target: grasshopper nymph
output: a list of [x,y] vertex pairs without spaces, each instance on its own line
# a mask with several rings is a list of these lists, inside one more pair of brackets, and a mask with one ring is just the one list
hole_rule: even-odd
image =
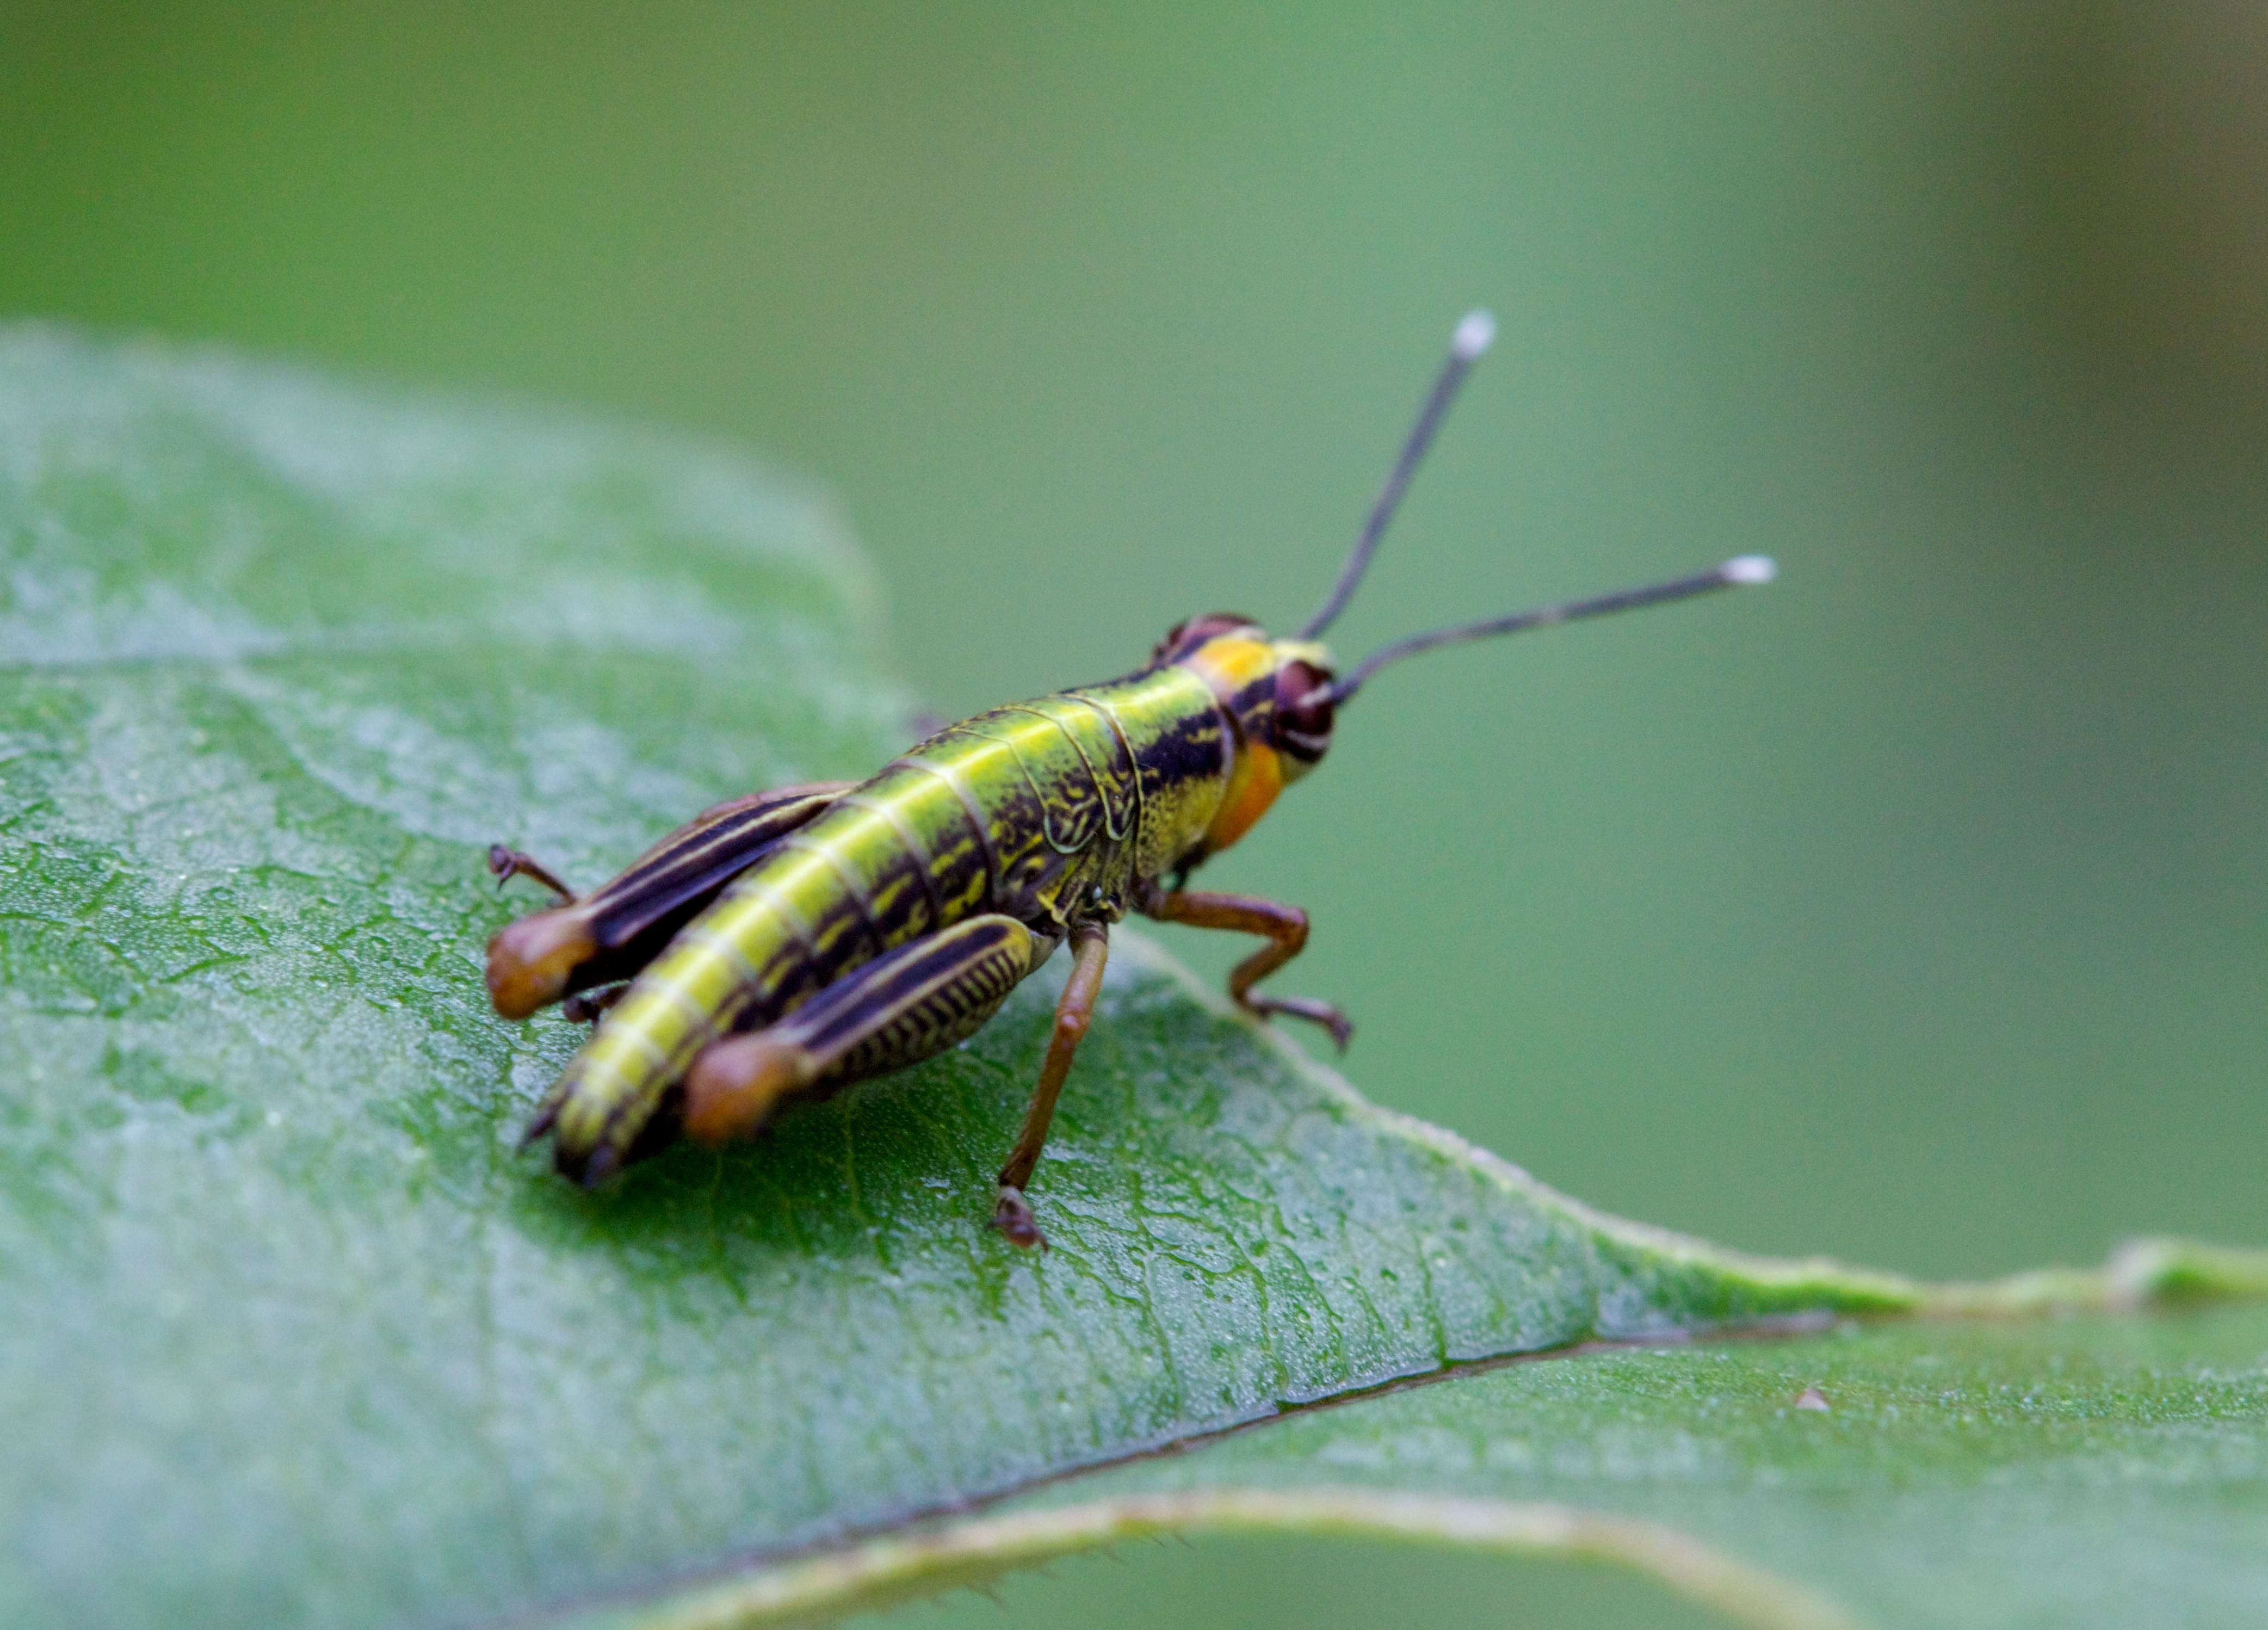
[[1377,651],[1342,675],[1321,638],[1351,598],[1413,472],[1465,376],[1493,337],[1493,320],[1476,311],[1458,324],[1446,361],[1329,597],[1294,638],[1274,638],[1241,614],[1204,615],[1178,624],[1127,677],[993,710],[940,730],[865,781],[790,786],[717,807],[662,841],[614,881],[579,899],[529,858],[499,845],[490,860],[499,879],[524,874],[556,890],[563,904],[507,926],[490,941],[487,980],[497,1012],[516,1020],[562,998],[597,1026],[529,1127],[530,1140],[549,1132],[558,1170],[591,1186],[679,1133],[710,1146],[757,1132],[786,1103],[910,1066],[971,1035],[1065,941],[1073,961],[1021,1134],[1000,1173],[992,1222],[1019,1247],[1044,1243],[1025,1191],[1101,985],[1111,926],[1128,914],[1258,935],[1267,942],[1230,974],[1229,996],[1256,1019],[1284,1014],[1323,1026],[1344,1049],[1351,1029],[1337,1008],[1314,999],[1257,994],[1254,987],[1300,954],[1309,933],[1305,911],[1261,899],[1186,888],[1191,872],[1236,841],[1329,750],[1336,713],[1381,667],[1427,649],[1771,579],[1771,560],[1744,556],[1694,576],[1415,635]]

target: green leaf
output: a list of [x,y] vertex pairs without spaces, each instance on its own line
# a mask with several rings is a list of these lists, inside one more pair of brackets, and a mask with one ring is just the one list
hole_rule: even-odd
[[[1196,998],[1167,961],[1128,935],[1033,1192],[1056,1250],[1020,1255],[986,1229],[990,1189],[1042,1052],[1050,992],[1027,989],[976,1043],[923,1069],[791,1116],[769,1141],[718,1156],[676,1149],[595,1196],[557,1182],[518,1132],[578,1036],[563,1019],[510,1026],[488,1011],[479,967],[487,933],[534,900],[496,896],[481,855],[504,838],[593,881],[702,804],[763,785],[868,771],[904,742],[906,703],[877,657],[872,582],[823,502],[715,452],[561,417],[364,394],[234,359],[21,328],[0,334],[0,1393],[11,1405],[0,1506],[0,1606],[13,1625],[420,1625],[628,1603],[640,1621],[700,1607],[676,1582],[744,1558],[872,1530],[1314,1400],[1492,1355],[1817,1315],[2110,1297],[2102,1278],[1942,1295],[1890,1275],[1744,1258],[1592,1213],[1446,1133],[1376,1110],[1300,1054]],[[2147,1269],[2140,1287],[2223,1289],[2257,1265],[2184,1254]],[[1571,1364],[1500,1371],[1410,1398],[1482,1400]],[[1274,1429],[1283,1469],[1336,1462],[1304,1419]],[[1615,1423],[1570,1405],[1557,1439],[1612,1458]],[[1328,1417],[1353,1423],[1412,1405],[1381,1398]],[[828,1601],[866,1602],[918,1567]]]
[[1172,1531],[1284,1532],[1395,1538],[1614,1563],[1635,1568],[1742,1623],[1811,1630],[1854,1626],[2257,1626],[2268,1604],[2268,1309],[2254,1307],[2166,1317],[1851,1326],[1810,1339],[1624,1350],[1476,1368],[1232,1434],[1203,1448],[1069,1479],[980,1516],[681,1590],[673,1599],[579,1619],[584,1629],[722,1630],[988,1576],[1073,1551]]

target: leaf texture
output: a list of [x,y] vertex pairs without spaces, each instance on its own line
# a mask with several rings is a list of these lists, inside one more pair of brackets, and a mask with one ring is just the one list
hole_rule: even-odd
[[715,1155],[679,1148],[586,1196],[516,1147],[526,1117],[579,1037],[562,1018],[506,1025],[488,1011],[480,969],[486,935],[533,900],[497,897],[481,858],[500,838],[591,884],[697,808],[763,785],[870,772],[909,739],[908,701],[880,659],[872,577],[823,500],[717,451],[522,409],[418,402],[228,358],[21,328],[0,338],[0,1392],[13,1406],[0,1501],[0,1600],[11,1624],[417,1626],[476,1622],[645,1595],[729,1560],[872,1530],[1312,1401],[1475,1358],[1734,1324],[1914,1307],[1918,1287],[1825,1264],[1756,1262],[1594,1214],[1448,1135],[1388,1113],[1191,992],[1168,962],[1129,936],[1034,1191],[1056,1249],[1018,1254],[986,1229],[990,1184],[1038,1065],[1051,992],[1027,988],[976,1041],[922,1069],[790,1116],[765,1142]]

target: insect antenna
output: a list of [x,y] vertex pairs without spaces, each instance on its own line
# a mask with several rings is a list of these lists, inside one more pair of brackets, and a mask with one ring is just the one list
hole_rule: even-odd
[[1451,626],[1412,636],[1376,651],[1329,688],[1329,699],[1334,705],[1344,704],[1381,667],[1427,650],[1677,600],[1732,587],[1769,583],[1778,571],[1772,559],[1761,556],[1744,556],[1727,560],[1709,572],[1580,601],[1563,602],[1466,624]]
[[1462,318],[1453,335],[1450,350],[1328,601],[1300,632],[1300,639],[1315,640],[1344,610],[1359,584],[1415,470],[1437,432],[1441,421],[1467,373],[1494,339],[1496,324],[1491,313],[1477,308]]

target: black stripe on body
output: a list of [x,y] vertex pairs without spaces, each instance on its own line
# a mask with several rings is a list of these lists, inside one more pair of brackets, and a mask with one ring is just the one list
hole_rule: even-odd
[[[756,980],[741,987],[730,1010],[718,1014],[718,1033],[758,1028],[773,1022],[828,984],[843,970],[828,954],[829,943],[821,925],[810,922],[786,891],[760,870],[748,874],[734,886],[734,894],[749,894],[764,903],[786,932],[786,941],[755,968]],[[690,1053],[674,1062],[680,1070],[690,1061]]]
[[[948,841],[931,844],[937,859],[936,874],[948,917],[968,914],[954,909],[965,899],[975,911],[988,908],[999,899],[1000,859],[983,811],[971,801],[971,794],[957,772],[909,756],[893,764],[937,780],[950,791],[958,808],[959,822],[948,816],[938,823]],[[971,898],[968,879],[957,891],[947,880],[964,875],[961,851],[964,845],[982,859],[983,889]]]
[[[991,908],[1031,924],[1049,924],[1058,930],[1080,917],[1112,918],[1124,907],[1143,808],[1139,768],[1122,724],[1099,697],[1059,695],[992,711],[957,725],[916,756],[951,769],[983,820],[995,861]],[[1145,688],[1187,689],[1189,682],[1178,676],[1138,682]]]
[[1044,732],[1037,743],[1026,747],[1009,742],[1041,807],[1044,837],[1059,854],[1079,854],[1096,843],[1123,843],[1134,830],[1139,780],[1133,757],[1108,711],[1089,698],[1060,696],[1000,711],[994,717],[1018,715],[1040,721]]
[[1144,745],[1139,762],[1145,798],[1153,797],[1192,782],[1223,781],[1233,756],[1233,740],[1221,711],[1216,705],[1204,713],[1185,716]]
[[1084,849],[1101,825],[1102,810],[1091,765],[1055,717],[1034,705],[999,710],[1038,719],[1052,734],[1036,754],[1028,755],[1012,741],[993,737],[1012,755],[1037,807],[1041,837],[1058,854],[1076,854]]
[[844,1048],[826,1073],[834,1086],[899,1068],[931,1055],[981,1027],[1028,970],[1036,951],[1031,933],[1012,918],[990,915],[905,948],[836,985],[802,1007],[782,1036],[821,1058]]
[[[870,955],[880,955],[888,947],[875,916],[874,904],[856,864],[846,860],[835,844],[792,836],[782,842],[781,848],[814,855],[825,864],[843,885],[843,898],[856,917],[868,941]],[[843,915],[841,906],[830,914],[830,921]]]
[[624,873],[585,898],[593,932],[602,948],[623,945],[695,902],[712,896],[782,840],[828,808],[837,795],[799,793],[784,798],[770,793],[696,822],[662,840]]
[[927,907],[925,920],[909,901],[902,907],[885,910],[887,931],[894,944],[944,926],[945,909],[939,885],[939,861],[916,825],[903,819],[891,800],[873,799],[862,793],[845,795],[843,804],[869,811],[889,826],[899,845],[903,861],[922,891]]
[[563,996],[632,977],[661,952],[673,937],[718,898],[732,881],[776,851],[787,837],[824,814],[853,783],[836,783],[777,790],[716,807],[654,845],[622,874],[564,910],[585,922],[595,951],[571,970],[559,993]]
[[1094,687],[1081,697],[1105,708],[1134,753],[1141,815],[1133,845],[1135,895],[1201,848],[1205,830],[1233,771],[1239,742],[1233,724],[1203,677],[1185,667],[1167,665],[1110,686]]
[[727,1019],[727,1030],[744,1031],[778,1023],[873,959],[987,909],[998,853],[953,785],[957,771],[901,761],[840,800],[828,815],[778,845],[772,859],[734,887],[777,915],[788,935],[759,960]]
[[[1138,830],[1144,808],[1138,761],[1124,726],[1112,708],[1094,697],[1075,692],[1064,694],[1064,700],[1085,707],[1097,715],[1108,733],[1107,768],[1096,769],[1089,759],[1106,804],[1106,837],[1114,841],[1124,841]],[[1120,795],[1114,804],[1111,794],[1115,790]]]

